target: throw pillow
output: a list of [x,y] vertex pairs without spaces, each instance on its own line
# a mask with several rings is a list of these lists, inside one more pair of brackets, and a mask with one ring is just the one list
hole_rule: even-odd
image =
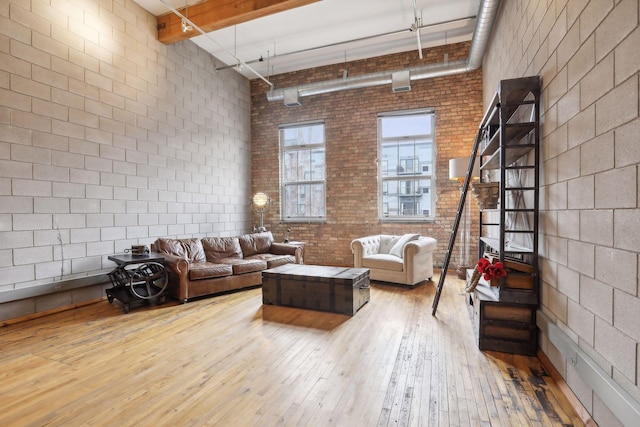
[[418,234],[404,234],[394,245],[389,252],[390,255],[396,256],[403,259],[403,249],[406,243],[418,239],[420,235]]
[[394,245],[402,236],[382,235],[380,235],[380,247],[378,253],[381,254],[389,254],[389,252]]

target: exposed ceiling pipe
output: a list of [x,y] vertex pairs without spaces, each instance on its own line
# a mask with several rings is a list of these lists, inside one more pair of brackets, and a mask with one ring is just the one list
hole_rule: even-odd
[[[401,35],[412,31],[412,28],[394,31],[343,41],[328,44],[279,54],[271,57],[270,59],[276,59],[286,61],[287,57],[297,55],[303,53],[315,52],[321,50],[329,48],[336,48],[343,47],[344,49],[348,49],[348,45],[360,42],[364,42],[368,41]],[[474,14],[466,17],[457,19],[438,22],[420,26],[419,30],[433,31],[437,27],[450,24],[457,24],[477,18]],[[237,64],[216,67],[216,71],[236,68]],[[263,62],[265,58],[261,57],[260,58],[247,61],[244,62],[247,64],[253,64]]]
[[479,69],[482,64],[482,60],[487,47],[497,12],[500,4],[500,0],[481,0],[479,11],[477,17],[469,55],[467,62],[467,71],[473,71]]
[[[464,60],[453,61],[414,67],[408,69],[411,81],[457,74],[478,70],[482,64],[482,59],[487,47],[499,5],[501,0],[481,0],[468,58]],[[393,74],[408,70],[402,70],[378,72],[364,75],[307,84],[294,87],[279,89],[271,89],[267,94],[268,101],[285,101],[285,105],[291,106],[300,105],[296,98],[352,89],[357,89],[393,83]],[[292,94],[298,95],[292,98]]]

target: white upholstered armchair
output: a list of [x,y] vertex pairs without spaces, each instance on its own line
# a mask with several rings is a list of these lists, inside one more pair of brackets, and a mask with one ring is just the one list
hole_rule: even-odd
[[356,239],[351,242],[351,248],[354,258],[354,268],[370,268],[370,280],[398,283],[413,286],[418,283],[433,277],[433,253],[437,243],[436,239],[415,234],[406,234],[402,236],[390,235],[374,235]]

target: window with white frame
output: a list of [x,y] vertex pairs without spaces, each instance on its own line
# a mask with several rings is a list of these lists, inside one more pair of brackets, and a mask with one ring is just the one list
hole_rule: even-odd
[[382,220],[421,221],[435,219],[435,188],[434,159],[435,115],[432,109],[379,114],[378,119],[379,197],[379,215]]
[[282,220],[286,222],[324,220],[326,215],[325,168],[325,145],[324,122],[313,122],[280,126],[281,189],[282,213]]

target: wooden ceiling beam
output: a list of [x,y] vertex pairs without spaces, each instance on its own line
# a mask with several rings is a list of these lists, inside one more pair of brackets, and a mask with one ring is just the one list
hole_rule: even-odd
[[[313,3],[322,0],[207,0],[188,6],[188,15],[183,8],[177,10],[205,32],[210,32],[269,15]],[[195,30],[183,32],[180,17],[171,12],[157,17],[158,40],[165,44],[172,44],[192,37],[201,35],[201,33]]]

